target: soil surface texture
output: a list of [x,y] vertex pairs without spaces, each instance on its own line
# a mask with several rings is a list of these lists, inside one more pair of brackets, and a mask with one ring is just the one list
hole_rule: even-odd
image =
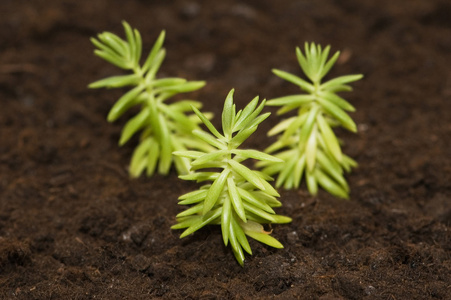
[[[1,0],[0,8],[0,299],[385,299],[451,299],[451,4],[449,0],[387,0],[369,1],[347,0],[248,0],[201,1],[164,0],[147,1]],[[128,176],[128,165],[137,137],[122,147],[118,146],[120,131],[131,113],[112,123],[105,121],[109,108],[125,90],[87,89],[89,83],[104,77],[121,74],[120,70],[95,56],[89,38],[105,30],[123,36],[122,19],[141,31],[146,54],[162,29],[166,29],[167,56],[159,75],[207,81],[207,86],[188,97],[204,102],[203,110],[215,113],[214,124],[218,126],[224,99],[230,89],[235,88],[235,101],[240,109],[256,95],[268,99],[299,92],[298,88],[272,75],[271,68],[277,68],[301,75],[294,48],[310,41],[330,46],[343,54],[329,76],[363,73],[365,78],[353,84],[354,92],[342,94],[358,109],[352,116],[359,128],[357,135],[339,129],[336,134],[344,141],[344,152],[358,161],[359,167],[346,177],[351,187],[350,201],[340,200],[321,190],[316,198],[309,195],[304,184],[299,190],[280,190],[283,206],[275,212],[293,217],[292,223],[272,226],[274,235],[286,248],[277,250],[250,240],[254,255],[246,257],[244,268],[238,265],[229,247],[223,245],[219,226],[205,227],[189,237],[179,239],[180,231],[171,230],[176,214],[186,208],[176,204],[178,196],[199,187],[196,183],[179,180],[174,170],[167,176],[132,179]],[[274,112],[243,147],[262,150],[275,140],[266,137],[266,132],[281,120]]]

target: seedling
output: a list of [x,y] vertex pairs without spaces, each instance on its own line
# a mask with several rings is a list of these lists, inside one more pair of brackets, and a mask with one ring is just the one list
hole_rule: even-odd
[[304,55],[298,47],[296,53],[300,66],[310,82],[299,77],[281,70],[273,69],[274,74],[300,87],[306,93],[295,95],[290,95],[270,100],[265,105],[272,106],[283,106],[277,111],[279,115],[297,109],[297,115],[283,120],[268,132],[269,136],[279,135],[278,140],[266,149],[266,153],[276,153],[275,157],[282,159],[283,163],[268,161],[259,162],[257,166],[263,168],[263,172],[269,175],[277,175],[276,187],[283,187],[287,189],[298,188],[304,174],[308,189],[312,195],[316,195],[318,190],[318,184],[331,194],[343,198],[348,198],[349,188],[343,174],[358,165],[355,161],[342,153],[340,144],[332,129],[336,126],[341,126],[352,132],[356,132],[356,124],[345,111],[352,112],[356,110],[348,101],[337,95],[337,92],[348,91],[352,90],[348,83],[361,79],[363,75],[350,75],[338,77],[322,83],[322,79],[329,71],[339,57],[338,51],[328,60],[330,46],[322,49],[320,45],[306,43]]
[[142,41],[138,29],[132,29],[128,23],[123,22],[126,36],[126,41],[111,32],[105,32],[90,40],[97,48],[95,54],[116,66],[132,73],[127,75],[112,76],[90,84],[89,88],[118,88],[128,86],[133,87],[119,99],[110,110],[107,118],[109,122],[113,122],[134,106],[140,106],[140,111],[125,124],[118,145],[124,145],[136,132],[141,131],[140,142],[133,153],[129,169],[131,176],[138,177],[145,169],[148,176],[153,175],[158,165],[158,173],[165,175],[169,172],[173,161],[179,174],[188,174],[190,166],[190,159],[183,157],[173,157],[171,152],[192,149],[210,151],[210,146],[192,135],[192,131],[198,128],[199,120],[192,112],[191,107],[201,108],[201,102],[185,100],[168,104],[164,101],[178,94],[197,90],[206,84],[202,81],[190,81],[180,78],[168,78],[156,79],[156,74],[165,57],[166,50],[162,47],[166,32],[162,31],[142,66],[140,62],[142,49]]
[[250,169],[241,163],[247,159],[278,163],[283,161],[270,155],[254,150],[242,150],[238,148],[257,128],[260,123],[268,117],[269,113],[259,115],[265,104],[264,100],[258,105],[258,97],[254,98],[244,109],[237,112],[233,99],[232,89],[225,100],[222,116],[222,125],[223,133],[219,132],[203,113],[193,106],[194,111],[211,133],[200,130],[194,130],[193,134],[216,149],[212,151],[175,151],[175,155],[193,160],[191,164],[192,174],[178,176],[185,180],[195,180],[199,182],[210,181],[214,183],[203,185],[200,189],[186,194],[180,197],[179,205],[195,205],[177,215],[177,223],[172,229],[187,229],[179,236],[182,238],[209,224],[217,224],[221,225],[223,241],[226,246],[230,243],[234,254],[238,262],[243,266],[245,260],[243,249],[248,253],[252,254],[246,235],[263,243],[276,248],[283,248],[281,243],[269,235],[271,232],[264,231],[262,223],[284,223],[291,222],[290,218],[276,214],[272,208],[282,206],[276,198],[280,195],[268,182],[272,178],[267,175]]

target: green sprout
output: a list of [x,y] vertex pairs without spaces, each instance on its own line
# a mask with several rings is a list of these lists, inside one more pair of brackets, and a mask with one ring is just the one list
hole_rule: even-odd
[[266,232],[261,224],[266,223],[284,223],[291,222],[290,218],[276,214],[272,208],[282,206],[276,198],[280,194],[267,182],[273,178],[261,172],[250,169],[241,163],[247,159],[255,159],[259,161],[282,162],[280,159],[256,150],[247,150],[237,149],[257,128],[260,123],[268,117],[270,113],[259,115],[265,104],[264,99],[258,107],[258,97],[254,98],[244,109],[237,112],[233,99],[233,89],[226,98],[222,115],[222,135],[197,108],[193,107],[194,111],[211,133],[200,130],[194,130],[193,134],[216,149],[212,151],[175,151],[174,155],[192,159],[191,166],[193,173],[179,177],[185,180],[195,180],[199,182],[212,181],[213,183],[204,185],[198,190],[190,192],[180,197],[179,205],[194,205],[176,216],[178,224],[174,225],[172,229],[187,229],[179,236],[182,238],[209,224],[217,224],[221,225],[223,241],[226,246],[230,243],[234,254],[240,265],[244,264],[244,249],[247,253],[252,254],[246,235],[265,244],[277,248],[283,248],[282,244]]
[[120,137],[119,145],[124,145],[137,131],[142,131],[139,144],[133,152],[129,170],[132,177],[139,177],[146,168],[148,177],[153,175],[158,165],[158,173],[165,175],[169,172],[173,161],[179,174],[188,174],[190,167],[190,159],[182,157],[173,157],[171,152],[195,149],[206,151],[210,149],[209,145],[193,136],[192,131],[199,128],[199,120],[192,112],[191,107],[201,108],[201,103],[193,100],[183,100],[168,104],[164,101],[178,94],[197,90],[206,84],[202,81],[190,81],[180,78],[168,78],[156,79],[156,74],[165,57],[166,50],[162,47],[166,32],[162,31],[143,64],[140,64],[142,48],[142,42],[139,30],[131,28],[124,20],[123,25],[127,40],[122,39],[113,33],[105,32],[98,35],[96,39],[92,37],[91,41],[97,48],[94,54],[120,68],[131,72],[131,74],[108,77],[90,84],[89,88],[118,88],[128,86],[132,87],[128,92],[118,99],[109,112],[107,119],[110,123],[116,120],[132,107],[140,105],[140,111],[125,124]]
[[310,82],[292,74],[276,69],[272,70],[276,75],[300,87],[306,94],[290,95],[270,100],[265,104],[271,106],[282,106],[278,111],[279,116],[297,108],[297,115],[283,120],[268,132],[269,137],[279,134],[278,140],[266,149],[266,153],[275,153],[276,157],[282,159],[284,163],[269,161],[258,162],[257,166],[263,168],[263,172],[272,176],[277,174],[276,188],[282,186],[287,189],[298,188],[304,174],[308,190],[313,195],[317,195],[318,185],[337,197],[348,198],[349,187],[344,177],[344,171],[349,172],[351,168],[358,166],[355,161],[342,153],[340,144],[331,127],[341,126],[352,132],[357,132],[356,125],[346,111],[352,112],[356,110],[348,101],[337,95],[337,92],[348,91],[352,90],[348,83],[361,79],[363,75],[353,75],[341,76],[322,83],[322,79],[328,72],[339,57],[338,51],[328,60],[330,46],[323,49],[318,45],[305,43],[305,55],[298,47],[296,50],[297,58],[302,69]]

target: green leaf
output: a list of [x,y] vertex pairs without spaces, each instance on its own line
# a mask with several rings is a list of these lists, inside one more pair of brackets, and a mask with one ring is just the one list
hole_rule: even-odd
[[269,112],[258,116],[258,117],[255,118],[247,124],[246,125],[244,128],[244,130],[248,129],[249,128],[256,127],[267,118],[268,118],[270,114]]
[[234,219],[233,218],[231,223],[234,230],[235,235],[237,240],[241,246],[248,254],[252,255],[252,253],[251,248],[247,239],[245,235],[243,230],[238,222]]
[[[265,180],[261,180],[262,183],[264,187],[263,191],[269,195],[273,196],[280,197],[280,195],[272,185]],[[260,177],[261,172],[255,171],[253,172],[257,173]]]
[[[190,100],[182,100],[170,104],[168,105],[172,108],[171,109],[184,112],[191,112],[193,111],[192,107],[194,107],[199,110],[202,106],[202,103],[198,101]],[[206,116],[205,113],[204,116]],[[208,117],[207,120],[209,119]]]
[[268,154],[255,150],[248,150],[232,149],[231,152],[232,153],[239,156],[247,158],[251,158],[259,160],[275,162],[282,162],[284,161],[280,159]]
[[316,164],[317,144],[317,133],[316,124],[315,124],[309,137],[305,148],[306,163],[308,171],[313,171],[314,168]]
[[112,33],[108,32],[105,32],[98,35],[99,42],[100,41],[101,42],[116,53],[118,55],[123,58],[127,58],[128,52],[129,51],[128,44],[123,40],[116,35]]
[[344,199],[348,199],[348,193],[340,186],[333,181],[328,176],[318,169],[316,170],[315,171],[315,175],[316,179],[321,186],[327,191],[331,194]]
[[192,136],[184,135],[183,136],[179,136],[177,137],[182,144],[187,148],[193,149],[197,149],[204,152],[211,152],[216,150],[216,149],[204,141],[197,138],[193,138]]
[[311,102],[315,99],[315,95],[288,95],[290,96],[286,96],[273,99],[266,102],[266,105],[271,106],[279,106],[290,105],[301,106]]
[[341,53],[337,51],[329,60],[324,66],[321,71],[321,78],[325,76],[330,70],[335,63],[338,58],[340,54]]
[[270,206],[273,207],[280,207],[282,206],[281,202],[276,199],[273,195],[269,195],[269,194],[263,191],[260,191],[256,190],[258,191],[252,191],[252,194],[256,195],[257,198],[266,203]]
[[116,56],[120,58],[120,55],[115,51],[105,44],[99,40],[93,37],[91,37],[90,40],[93,45],[99,49],[95,49],[96,51],[103,52],[107,52]]
[[204,200],[207,194],[208,190],[204,189],[200,189],[202,190],[198,190],[187,193],[183,195],[178,198],[180,200],[178,204],[181,205],[188,205],[200,202],[200,201]]
[[158,106],[159,109],[171,119],[174,121],[174,126],[179,127],[179,131],[185,131],[191,133],[194,129],[198,128],[197,124],[191,121],[184,113],[171,109],[171,107],[161,102]]
[[144,79],[146,83],[146,85],[150,85],[159,69],[166,55],[166,53],[165,49],[161,49],[156,55]]
[[298,118],[296,117],[291,117],[287,119],[285,119],[280,122],[270,130],[268,131],[267,135],[269,136],[273,136],[278,134],[282,132],[288,128],[292,122],[296,120]]
[[158,89],[157,91],[163,91],[166,93],[182,93],[191,92],[197,90],[201,88],[206,85],[205,81],[189,81],[183,83],[165,86]]
[[195,215],[199,215],[199,214],[203,209],[203,203],[198,203],[197,205],[193,206],[178,214],[177,214],[176,218],[187,217],[185,216]]
[[199,165],[192,165],[190,169],[191,171],[195,171],[197,170],[210,168],[223,169],[227,166],[227,163],[224,161],[210,161]]
[[[191,169],[191,160],[187,158],[182,157],[173,155],[173,159],[176,170],[178,174],[189,174]],[[181,149],[178,151],[182,151],[186,150],[182,143],[178,140],[176,136],[172,135],[171,136],[171,142],[174,149]]]
[[139,31],[135,29],[133,30],[127,22],[123,21],[122,23],[125,31],[129,47],[129,60],[133,61],[134,65],[138,67],[140,59],[142,48],[142,40]]
[[235,257],[241,266],[245,265],[244,264],[244,254],[240,245],[237,240],[236,233],[234,228],[232,222],[230,222],[229,235],[229,240]]
[[340,166],[334,163],[321,151],[319,151],[318,154],[318,162],[321,166],[323,170],[333,178],[336,182],[340,184],[343,189],[347,192],[349,191],[349,188],[347,184],[345,179],[344,179],[342,170]]
[[322,91],[318,93],[318,96],[323,98],[323,99],[331,102],[344,110],[353,112],[356,110],[355,109],[349,102],[332,92],[326,91]]
[[198,230],[208,224],[212,222],[221,215],[222,211],[222,207],[210,212],[203,217],[199,218],[197,222],[196,223],[192,225],[181,234],[180,238],[182,238]]
[[259,208],[249,204],[248,202],[243,202],[244,209],[249,213],[251,213],[262,218],[271,223],[274,222],[275,222],[274,215],[271,214]]
[[282,244],[279,241],[268,234],[259,232],[251,231],[245,231],[245,234],[258,241],[269,246],[280,249],[284,248]]
[[321,133],[324,139],[324,141],[327,147],[330,152],[338,162],[342,162],[342,152],[340,146],[336,137],[334,133],[327,122],[321,114],[317,114],[317,123],[319,127]]
[[127,142],[133,135],[145,125],[148,120],[148,118],[150,114],[149,110],[144,108],[143,110],[142,110],[134,117],[127,122],[122,131],[119,143],[121,146]]
[[283,185],[292,172],[294,168],[297,158],[296,156],[291,156],[285,163],[279,173],[277,177],[276,183],[276,187],[279,187]]
[[[243,128],[246,128],[251,127],[260,123],[270,115],[270,113],[267,113],[260,115],[261,111],[262,111],[266,104],[266,100],[262,100],[261,102],[255,110],[251,112],[247,118],[247,122],[243,122]],[[256,96],[257,100],[258,102],[258,96],[257,98]]]
[[318,189],[317,185],[317,181],[314,173],[307,170],[305,173],[306,175],[306,179],[307,187],[311,195],[317,195]]
[[128,75],[114,76],[99,80],[88,85],[89,88],[104,88],[102,87],[111,88],[117,88],[121,87],[128,86],[138,85],[141,79],[140,75],[135,74],[132,74]]
[[196,159],[202,156],[203,155],[205,155],[205,153],[200,151],[186,150],[188,151],[174,151],[173,154],[174,155],[182,157],[184,157],[192,159]]
[[142,50],[142,41],[141,36],[138,30],[136,29],[134,29],[135,43],[136,45],[134,55],[135,63],[138,67],[141,58]]
[[209,153],[203,155],[198,158],[191,163],[192,166],[196,166],[201,165],[207,163],[211,161],[217,160],[222,156],[226,155],[230,152],[227,150],[218,150],[220,151],[216,151]]
[[228,194],[234,209],[234,210],[238,216],[243,222],[247,222],[247,221],[243,204],[240,196],[238,192],[233,178],[229,177],[227,181]]
[[306,159],[305,155],[303,155],[297,160],[293,173],[294,188],[299,188],[302,177],[306,164]]
[[147,170],[146,175],[149,176],[153,175],[156,168],[160,152],[159,145],[156,141],[152,141],[151,145],[150,145],[147,157]]
[[348,156],[344,155],[343,156],[342,165],[344,169],[348,172],[349,172],[351,168],[354,168],[358,166],[358,163],[354,160]]
[[209,144],[217,148],[218,149],[222,149],[222,150],[227,148],[225,144],[218,140],[214,138],[214,136],[204,131],[200,130],[193,130],[192,134]]
[[150,52],[142,68],[142,71],[145,72],[149,71],[152,65],[154,65],[156,60],[157,55],[159,54],[165,39],[165,31],[163,30],[160,34]]
[[319,108],[315,106],[309,111],[306,119],[305,122],[302,126],[299,136],[299,142],[298,142],[300,147],[304,147],[304,145],[308,140],[315,124],[317,113],[318,115],[319,109]]
[[251,116],[257,106],[259,99],[258,95],[249,103],[246,106],[243,110],[240,110],[239,115],[234,125],[233,132],[243,129],[252,119],[248,116]]
[[228,94],[224,103],[224,105],[222,115],[222,124],[224,135],[229,138],[231,137],[233,124],[234,120],[235,110],[233,103],[233,99],[234,89],[232,89]]
[[147,164],[147,157],[146,155],[150,148],[153,142],[152,139],[147,139],[143,141],[142,141],[133,153],[130,165],[130,175],[133,177],[139,177],[142,172],[146,166]]
[[317,98],[318,101],[327,113],[333,117],[345,128],[353,132],[356,132],[357,130],[356,124],[354,122],[345,111],[344,111],[336,105],[328,101],[323,100],[325,99]]
[[347,85],[336,85],[326,90],[329,92],[335,93],[340,92],[348,92],[353,90],[353,88],[351,86]]
[[202,216],[198,215],[200,216],[191,216],[179,218],[177,220],[178,223],[172,226],[171,225],[171,229],[182,229],[187,228],[193,225],[202,221]]
[[213,183],[209,189],[205,199],[203,211],[203,215],[207,214],[213,207],[216,203],[224,188],[228,177],[230,172],[228,169],[224,169],[219,176]]
[[216,172],[199,172],[197,173],[192,173],[184,175],[180,175],[179,178],[185,180],[195,180],[198,182],[209,180],[214,181],[212,180],[216,180],[219,176],[220,175]]
[[94,50],[94,54],[103,59],[118,67],[122,69],[126,69],[127,70],[132,68],[128,61],[125,60],[121,57],[120,56],[109,51]]
[[292,222],[292,219],[289,217],[284,216],[280,215],[274,215],[273,218],[275,219],[275,223],[279,224],[283,224]]
[[254,192],[248,191],[240,187],[237,187],[237,191],[240,197],[245,201],[249,203],[249,204],[259,208],[269,213],[270,213],[274,214],[274,210],[263,200],[260,200],[262,197],[258,194]]
[[364,75],[358,74],[356,75],[347,75],[338,77],[330,80],[322,84],[321,87],[322,90],[327,90],[334,87],[334,86],[343,85],[351,82],[356,81],[364,77],[362,76]]
[[[306,126],[312,126],[312,120],[308,119],[309,115],[308,113],[303,113],[299,115],[298,115],[293,122],[289,125],[280,139],[282,141],[286,141],[296,134],[300,127],[304,129],[302,130],[306,130],[311,128]],[[309,123],[306,122],[307,119]],[[314,116],[310,117],[312,119],[313,117]]]
[[157,79],[152,82],[152,86],[155,88],[159,88],[168,87],[175,85],[179,85],[184,83],[188,81],[187,80],[182,78],[159,78],[161,79]]
[[161,130],[160,137],[161,152],[160,153],[160,160],[158,168],[159,173],[164,175],[168,174],[171,166],[172,160],[172,154],[173,150],[170,138],[170,133],[165,120],[163,116],[159,115],[158,117],[160,130]]
[[225,197],[224,200],[222,209],[221,222],[221,228],[224,245],[227,246],[229,238],[230,223],[232,211],[231,213],[231,202],[229,197]]
[[122,96],[114,105],[111,109],[108,115],[107,120],[110,122],[114,121],[118,118],[127,110],[136,103],[135,101],[140,93],[144,90],[144,87],[140,85],[134,88]]
[[136,52],[137,44],[135,40],[135,36],[133,32],[133,30],[127,22],[124,21],[122,22],[125,32],[128,43],[129,50],[128,57],[129,60],[135,62],[137,61],[135,56]]
[[263,190],[266,188],[265,187],[262,182],[262,181],[257,174],[243,165],[233,160],[229,160],[228,162],[230,166],[231,166],[233,170],[243,177],[252,184],[258,188]]
[[[316,47],[314,43],[309,44],[305,42],[305,62],[306,66],[302,68],[304,72],[311,81],[315,83],[318,83],[317,72],[317,62]],[[297,49],[296,53],[298,56],[298,61],[299,59],[299,54],[301,54],[301,50]]]
[[314,88],[311,84],[297,76],[281,70],[273,69],[273,73],[279,77],[299,86],[304,90],[310,93],[314,92]]
[[[273,153],[290,145],[287,141],[280,139],[278,140],[265,149],[264,150],[265,153]],[[279,155],[276,155],[276,157],[281,158]],[[259,161],[258,163],[260,163]]]
[[[296,47],[296,56],[300,66],[304,74],[310,74],[310,65],[305,57],[302,53],[299,47]],[[308,52],[308,50],[306,50],[306,55]]]
[[193,106],[192,109],[199,118],[206,126],[213,135],[215,135],[218,139],[222,139],[225,137],[219,133],[219,132],[214,126],[203,113],[199,111],[196,107]]
[[237,147],[245,141],[250,135],[256,131],[258,127],[256,126],[251,127],[245,128],[241,130],[230,140],[229,144],[233,145],[235,149]]
[[[325,74],[323,71],[324,68],[330,51],[330,47],[329,45],[325,47],[323,51],[319,51],[319,57],[320,55],[318,62],[318,71],[317,75],[318,77],[318,81],[320,81]],[[322,48],[320,47],[322,46],[318,45],[319,49]]]

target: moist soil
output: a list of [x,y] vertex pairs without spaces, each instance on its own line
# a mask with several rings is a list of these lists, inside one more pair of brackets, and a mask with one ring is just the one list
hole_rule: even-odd
[[[360,1],[355,0],[279,1],[151,1],[1,0],[0,9],[0,299],[7,299],[305,299],[451,299],[451,5],[448,0]],[[177,197],[198,187],[196,183],[179,180],[174,170],[167,176],[131,179],[127,170],[130,156],[139,139],[133,139],[123,147],[117,146],[121,130],[131,113],[112,124],[104,120],[111,106],[125,90],[89,90],[86,85],[98,79],[122,73],[118,69],[95,56],[89,38],[103,31],[111,31],[123,36],[122,19],[141,31],[146,54],[161,30],[166,29],[167,56],[159,75],[207,81],[208,85],[188,97],[204,102],[204,110],[219,115],[227,92],[234,87],[237,106],[241,108],[256,95],[269,99],[298,92],[298,88],[272,75],[271,68],[277,68],[301,75],[294,49],[311,40],[343,53],[329,76],[362,73],[366,78],[353,84],[354,91],[343,95],[358,109],[352,116],[358,125],[358,134],[337,130],[346,153],[357,160],[360,165],[347,178],[351,188],[350,201],[337,199],[322,191],[315,197],[309,196],[304,185],[298,190],[280,191],[283,205],[276,213],[293,217],[292,223],[272,226],[274,235],[286,248],[277,250],[251,240],[253,256],[246,256],[244,268],[238,265],[229,247],[224,247],[219,226],[206,227],[185,239],[179,239],[180,231],[171,230],[176,215],[185,208],[177,205]],[[280,120],[274,112],[244,146],[261,150],[273,142],[265,133]]]

